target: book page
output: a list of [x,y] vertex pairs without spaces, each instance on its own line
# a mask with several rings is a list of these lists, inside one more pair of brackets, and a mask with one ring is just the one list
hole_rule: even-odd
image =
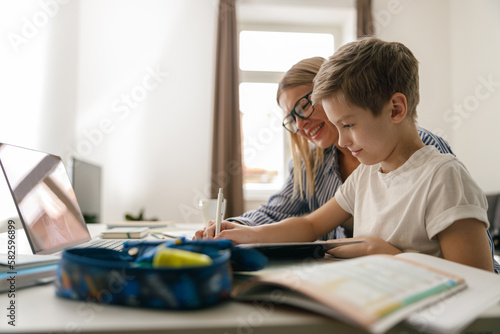
[[390,256],[369,256],[335,263],[322,264],[291,271],[281,275],[261,278],[263,281],[278,285],[282,285],[297,291],[334,310],[332,316],[336,317],[337,312],[343,313],[347,317],[359,325],[375,333],[385,331],[403,319],[423,304],[433,302],[436,296],[441,296],[458,288],[465,287],[464,281],[452,275],[446,275],[409,263],[402,261]]
[[414,313],[408,318],[407,322],[413,327],[423,332],[430,331],[449,333],[461,332],[481,314],[488,308],[500,302],[500,275],[494,273],[449,261],[439,258],[417,253],[403,253],[396,256],[398,258],[402,258],[418,262],[450,272],[457,273],[467,282],[468,288],[430,307]]

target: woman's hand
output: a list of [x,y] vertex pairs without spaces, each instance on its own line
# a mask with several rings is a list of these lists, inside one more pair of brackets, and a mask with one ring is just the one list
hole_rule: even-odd
[[340,246],[327,251],[327,253],[335,257],[340,258],[352,258],[376,254],[386,254],[395,255],[401,253],[401,251],[384,240],[378,237],[365,236],[367,237],[359,237],[347,239],[338,239],[341,240],[350,240],[354,241],[359,240],[363,240],[364,242]]
[[[215,220],[212,220],[208,221],[207,226],[195,232],[195,234],[193,240],[206,239],[213,239],[215,235],[215,225],[216,221]],[[222,223],[227,223],[227,221],[223,221],[222,220],[221,225],[222,227]]]
[[253,243],[258,242],[258,238],[257,227],[253,227],[244,225],[238,223],[226,221],[221,221],[221,231],[219,235],[215,235],[215,221],[212,220],[208,222],[207,227],[206,227],[195,232],[194,240],[201,239],[229,239],[238,244],[245,243]]

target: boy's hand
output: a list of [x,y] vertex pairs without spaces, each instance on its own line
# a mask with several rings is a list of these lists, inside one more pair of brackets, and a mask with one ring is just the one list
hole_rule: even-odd
[[257,234],[256,228],[244,225],[237,223],[226,221],[221,221],[221,233],[216,236],[215,233],[215,221],[212,220],[208,222],[207,227],[206,227],[195,232],[194,240],[199,239],[219,239],[217,238],[229,239],[238,244],[243,243],[250,243],[257,242]]
[[395,255],[401,253],[401,251],[389,243],[382,239],[378,237],[373,237],[368,236],[364,237],[359,237],[347,239],[355,241],[358,240],[362,240],[365,242],[336,247],[326,252],[334,257],[341,258],[352,258],[376,254],[386,254]]

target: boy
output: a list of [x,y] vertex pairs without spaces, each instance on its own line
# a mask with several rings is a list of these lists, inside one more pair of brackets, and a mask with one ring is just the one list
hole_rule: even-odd
[[338,190],[335,196],[319,209],[304,217],[286,219],[279,223],[263,226],[249,227],[228,223],[222,225],[223,230],[218,237],[231,239],[238,243],[265,242],[313,241],[353,216],[354,220],[354,239],[363,239],[364,243],[339,247],[330,251],[334,256],[348,258],[378,253],[395,254],[402,252],[421,252],[490,271],[493,270],[492,252],[488,240],[487,229],[489,225],[486,214],[487,204],[485,196],[461,163],[452,155],[441,154],[433,147],[424,145],[418,135],[416,123],[416,107],[419,101],[418,82],[418,63],[410,50],[400,43],[389,43],[373,38],[366,38],[343,46],[328,60],[323,64],[314,81],[313,102],[321,101],[329,120],[339,129],[338,145],[346,148],[362,163]]

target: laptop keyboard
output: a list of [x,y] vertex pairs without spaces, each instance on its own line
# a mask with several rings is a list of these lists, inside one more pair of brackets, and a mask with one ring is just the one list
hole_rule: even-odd
[[123,244],[124,240],[106,239],[108,240],[102,239],[96,239],[91,241],[82,248],[103,248],[116,250],[120,250],[123,248]]

